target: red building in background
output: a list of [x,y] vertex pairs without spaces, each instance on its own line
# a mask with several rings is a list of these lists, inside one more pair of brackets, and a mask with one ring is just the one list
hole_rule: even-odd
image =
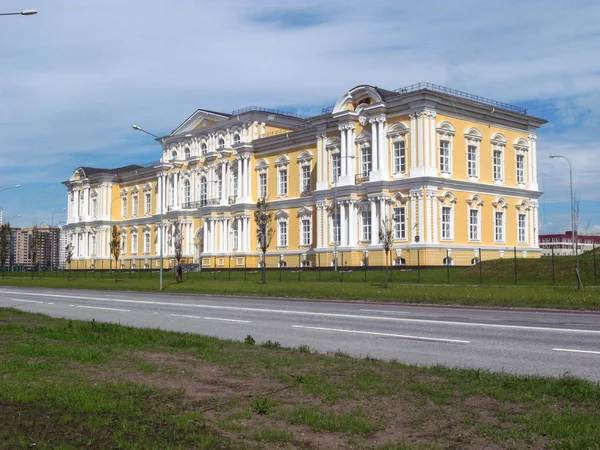
[[[554,248],[554,255],[573,255],[573,240],[574,236],[572,231],[567,231],[562,234],[547,234],[539,235],[539,246],[542,250],[542,255],[551,255]],[[580,254],[594,249],[600,247],[600,234],[574,234],[577,242],[577,253]]]

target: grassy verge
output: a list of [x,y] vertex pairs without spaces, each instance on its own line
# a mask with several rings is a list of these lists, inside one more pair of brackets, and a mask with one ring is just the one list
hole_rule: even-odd
[[342,354],[316,355],[306,347],[285,350],[274,343],[258,344],[231,342],[196,335],[130,328],[93,322],[75,322],[4,309],[0,311],[0,430],[0,448],[193,448],[279,448],[438,449],[525,448],[595,449],[600,441],[600,385],[570,378],[548,379],[491,374],[483,371],[412,367],[396,363],[351,359]]
[[[287,272],[282,274],[281,283],[277,272],[270,273],[267,284],[258,283],[260,273],[246,273],[246,280],[230,278],[227,272],[185,274],[183,283],[176,283],[168,272],[164,279],[165,292],[180,293],[197,293],[223,295],[272,296],[295,298],[362,300],[405,303],[452,304],[476,306],[537,307],[600,310],[600,289],[592,286],[580,291],[573,287],[561,286],[467,285],[390,283],[386,288],[380,281],[364,282],[363,274],[354,272],[345,274],[344,282],[298,280],[297,274]],[[158,291],[158,277],[151,278],[129,277],[127,273],[121,273],[117,281],[112,277],[101,277],[88,274],[70,278],[52,276],[35,278],[11,277],[0,281],[0,285],[36,287],[148,291]]]

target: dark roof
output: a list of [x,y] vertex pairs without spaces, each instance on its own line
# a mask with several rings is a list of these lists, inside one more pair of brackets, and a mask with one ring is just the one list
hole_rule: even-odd
[[399,94],[400,93],[391,90],[383,89],[378,87],[374,87],[384,100],[386,100],[392,97],[398,96]]
[[140,165],[129,165],[112,169],[101,168],[85,167],[80,167],[84,172],[87,177],[99,173],[112,174],[116,175],[138,169],[143,169],[144,167]]

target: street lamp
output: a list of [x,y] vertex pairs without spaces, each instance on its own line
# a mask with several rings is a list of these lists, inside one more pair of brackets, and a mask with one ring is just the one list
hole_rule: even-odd
[[573,255],[577,255],[577,251],[575,237],[576,231],[575,229],[576,225],[574,203],[573,187],[572,172],[572,166],[570,161],[567,157],[559,155],[550,155],[549,157],[550,159],[559,158],[565,159],[568,162],[569,166],[570,193],[571,224],[572,236],[572,243]]
[[54,241],[55,237],[54,226],[54,214],[57,212],[61,212],[65,210],[67,208],[63,207],[61,209],[53,211],[51,217],[51,238],[50,236],[51,242],[51,271],[55,270],[54,269],[54,262],[55,258],[54,253]]
[[[159,255],[160,262],[159,275],[159,290],[162,291],[163,289],[163,250],[164,230],[163,226],[164,210],[163,200],[164,196],[164,188],[163,177],[160,177],[160,181],[161,186],[160,193],[160,221],[159,248],[160,246]],[[158,136],[143,129],[136,125],[131,126],[134,130],[142,132],[151,136],[161,143],[164,152],[164,140]]]
[[16,184],[16,185],[8,187],[1,189],[0,188],[0,192],[12,189],[20,188],[21,186],[20,184]]
[[19,15],[28,16],[37,14],[37,11],[35,10],[30,9],[28,10],[24,10],[20,12],[4,13],[0,13],[0,16]]

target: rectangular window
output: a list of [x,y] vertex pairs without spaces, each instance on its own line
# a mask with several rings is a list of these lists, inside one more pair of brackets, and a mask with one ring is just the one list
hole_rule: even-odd
[[286,221],[280,221],[279,224],[279,241],[278,246],[282,247],[286,247],[288,246],[288,242],[287,227],[288,225]]
[[94,255],[96,254],[96,237],[95,235],[91,235],[91,254]]
[[480,240],[479,231],[479,210],[471,209],[469,212],[469,240],[476,241]]
[[372,155],[371,148],[367,146],[362,149],[361,158],[361,177],[364,179],[368,179],[370,173],[372,169]]
[[331,157],[332,165],[332,174],[331,174],[333,183],[336,183],[341,175],[341,155],[338,153],[333,153]]
[[311,226],[310,219],[308,218],[303,218],[301,222],[302,245],[306,246],[310,245],[311,241]]
[[478,171],[477,150],[477,146],[473,145],[469,145],[467,154],[468,166],[468,177],[478,177]]
[[340,242],[341,235],[340,212],[338,211],[336,212],[331,213],[332,233],[331,233],[333,240],[332,238],[332,243],[336,243],[339,245],[341,241]]
[[262,198],[266,198],[267,196],[267,174],[266,172],[263,172],[259,173],[259,197]]
[[132,253],[137,253],[138,249],[138,236],[137,234],[133,234],[132,237],[132,244],[131,242],[132,249]]
[[150,192],[146,192],[145,195],[145,214],[147,215],[151,214],[151,194]]
[[518,243],[523,244],[527,243],[527,219],[526,214],[518,214]]
[[450,141],[446,140],[440,140],[440,145],[439,149],[440,155],[440,171],[443,173],[450,173]]
[[406,239],[406,216],[404,207],[394,207],[393,210],[393,221],[394,239]]
[[208,202],[208,192],[207,183],[206,179],[203,178],[200,183],[200,198],[201,206],[206,206]]
[[138,196],[136,195],[137,196],[133,196],[132,201],[133,202],[132,207],[133,211],[132,212],[133,216],[137,216],[138,214],[139,207],[138,200]]
[[394,143],[394,173],[402,173],[406,172],[406,158],[405,141],[398,141]]
[[237,197],[238,195],[238,172],[236,171],[232,173],[232,195],[233,197]]
[[495,214],[495,241],[498,242],[503,242],[505,241],[504,232],[504,213],[501,211],[496,211]]
[[223,181],[220,174],[219,174],[216,181],[217,189],[217,199],[219,199],[219,201],[222,197],[223,187]]
[[372,236],[371,235],[371,212],[372,211],[368,210],[362,212],[362,240],[365,241],[370,241]]
[[237,228],[233,228],[233,240],[232,247],[237,250],[239,247],[239,235],[238,230]]
[[442,219],[441,224],[441,238],[445,240],[452,240],[452,207],[443,206],[441,215]]
[[127,198],[125,197],[122,198],[122,203],[121,207],[122,211],[122,217],[126,217],[127,215]]
[[288,193],[288,176],[287,169],[284,168],[279,170],[279,195],[282,196],[286,196]]
[[144,236],[144,253],[149,253],[150,251],[150,235],[149,233],[145,233]]
[[518,155],[517,154],[516,159],[517,182],[519,184],[525,184],[525,159],[524,155]]
[[96,218],[98,214],[98,210],[97,206],[98,206],[97,198],[93,198],[92,201],[92,217]]
[[305,165],[301,167],[301,187],[302,193],[306,193],[310,191],[310,184],[311,180],[310,173],[310,167],[309,165]]
[[127,238],[126,234],[122,234],[121,237],[121,253],[122,255],[126,253],[127,243]]
[[501,181],[503,180],[503,176],[502,174],[503,170],[503,166],[502,151],[498,150],[494,150],[493,153],[493,177],[494,181]]

